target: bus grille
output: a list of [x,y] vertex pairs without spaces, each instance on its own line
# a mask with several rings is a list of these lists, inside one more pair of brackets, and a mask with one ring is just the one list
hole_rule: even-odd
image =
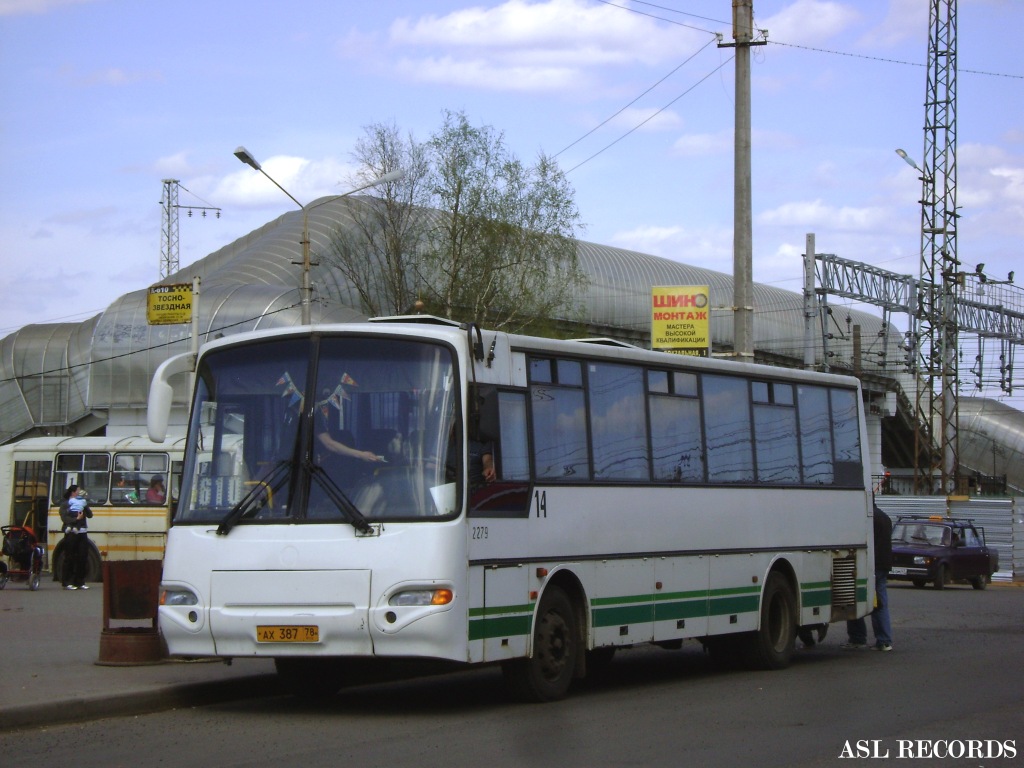
[[833,559],[832,574],[832,602],[833,608],[851,606],[856,606],[856,560],[853,556]]

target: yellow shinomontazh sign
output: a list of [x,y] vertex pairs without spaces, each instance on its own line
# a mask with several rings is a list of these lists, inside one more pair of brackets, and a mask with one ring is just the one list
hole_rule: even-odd
[[652,310],[651,345],[653,350],[696,356],[710,356],[710,286],[653,286],[652,291]]
[[190,323],[192,318],[193,288],[192,284],[182,284],[178,285],[159,285],[150,287],[147,299],[147,322],[151,325]]

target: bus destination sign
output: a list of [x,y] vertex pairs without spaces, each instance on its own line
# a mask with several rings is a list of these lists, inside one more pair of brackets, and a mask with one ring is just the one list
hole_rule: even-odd
[[147,299],[147,322],[151,325],[175,324],[190,323],[192,318],[193,288],[191,284],[180,284],[178,285],[159,285],[150,287]]

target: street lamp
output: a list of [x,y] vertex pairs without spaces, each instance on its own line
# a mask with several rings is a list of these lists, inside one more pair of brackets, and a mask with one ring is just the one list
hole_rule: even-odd
[[388,173],[361,186],[339,195],[331,196],[313,205],[304,205],[300,202],[266,172],[260,164],[244,146],[239,146],[233,153],[242,162],[263,174],[301,209],[303,214],[302,251],[301,320],[303,325],[311,325],[310,248],[310,241],[308,223],[308,214],[311,209],[340,198],[345,197],[378,185],[403,178],[405,172],[400,169]]
[[923,173],[919,167],[913,159],[902,149],[895,149],[896,154],[902,158],[905,162],[913,168]]

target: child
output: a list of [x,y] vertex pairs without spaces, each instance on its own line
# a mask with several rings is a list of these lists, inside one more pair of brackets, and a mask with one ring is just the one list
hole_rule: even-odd
[[68,527],[79,529],[87,527],[86,517],[91,517],[91,511],[88,507],[86,499],[87,493],[84,488],[79,488],[76,494],[72,495],[68,500],[68,508],[69,512],[68,517],[71,522]]

